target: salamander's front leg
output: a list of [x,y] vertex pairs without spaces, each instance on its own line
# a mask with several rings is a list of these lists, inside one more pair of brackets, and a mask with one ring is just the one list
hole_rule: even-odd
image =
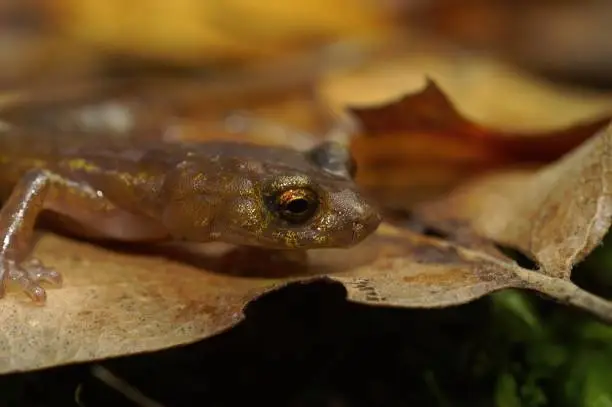
[[58,190],[62,188],[61,177],[43,170],[33,170],[25,175],[17,185],[0,212],[0,296],[4,296],[5,287],[7,282],[17,283],[36,303],[44,303],[46,299],[46,292],[38,283],[45,281],[57,284],[61,284],[61,276],[58,272],[46,267],[36,259],[28,259],[34,226],[38,215],[57,194]]

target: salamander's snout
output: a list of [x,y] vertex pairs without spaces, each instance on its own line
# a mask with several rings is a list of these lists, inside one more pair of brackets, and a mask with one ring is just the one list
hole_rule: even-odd
[[378,209],[356,192],[351,190],[347,190],[334,194],[329,198],[334,209],[335,225],[334,237],[331,239],[334,246],[345,247],[352,246],[362,241],[376,230],[382,221],[381,215]]
[[360,220],[354,221],[352,225],[352,235],[351,239],[353,245],[360,242],[376,230],[380,224],[382,220],[382,218],[379,212],[375,210],[371,210]]

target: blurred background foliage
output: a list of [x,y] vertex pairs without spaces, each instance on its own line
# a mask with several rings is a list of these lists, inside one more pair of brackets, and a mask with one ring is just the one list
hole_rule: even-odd
[[360,51],[385,48],[398,52],[422,49],[434,42],[470,50],[484,51],[537,71],[583,81],[609,82],[612,56],[608,46],[612,6],[607,0],[436,0],[432,1],[414,0],[322,0],[287,2],[276,1],[254,2],[243,0],[209,1],[177,0],[170,3],[160,0],[136,0],[131,2],[88,0],[34,0],[8,1],[0,3],[2,77],[5,81],[38,79],[54,75],[98,72],[123,60],[132,65],[145,62],[201,69],[225,69],[263,62],[272,63],[296,54],[312,53],[321,58],[321,49],[331,46],[333,50],[327,54],[341,53],[335,60],[346,58],[342,48],[333,46],[342,43]]

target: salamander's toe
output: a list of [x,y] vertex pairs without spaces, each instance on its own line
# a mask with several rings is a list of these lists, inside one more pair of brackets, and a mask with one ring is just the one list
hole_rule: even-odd
[[54,269],[49,267],[44,266],[40,260],[36,259],[31,259],[22,266],[24,270],[28,273],[31,279],[37,282],[44,281],[56,285],[62,285],[62,277],[60,273]]
[[4,260],[0,262],[0,277],[2,281],[0,283],[0,296],[3,296],[5,286],[7,282],[15,283],[31,298],[34,303],[42,305],[46,302],[46,290],[38,283],[47,282],[59,285],[62,281],[62,277],[56,270],[46,267],[38,259],[33,259],[20,264],[10,260]]

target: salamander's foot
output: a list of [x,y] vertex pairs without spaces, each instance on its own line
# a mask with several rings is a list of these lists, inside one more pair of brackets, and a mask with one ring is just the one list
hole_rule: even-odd
[[46,300],[46,290],[38,283],[43,282],[48,282],[57,285],[62,284],[62,278],[60,273],[53,269],[45,266],[38,259],[32,259],[19,264],[11,260],[2,259],[0,262],[0,297],[4,296],[5,287],[7,282],[13,282],[19,285],[22,290],[36,303],[40,304],[44,304]]

